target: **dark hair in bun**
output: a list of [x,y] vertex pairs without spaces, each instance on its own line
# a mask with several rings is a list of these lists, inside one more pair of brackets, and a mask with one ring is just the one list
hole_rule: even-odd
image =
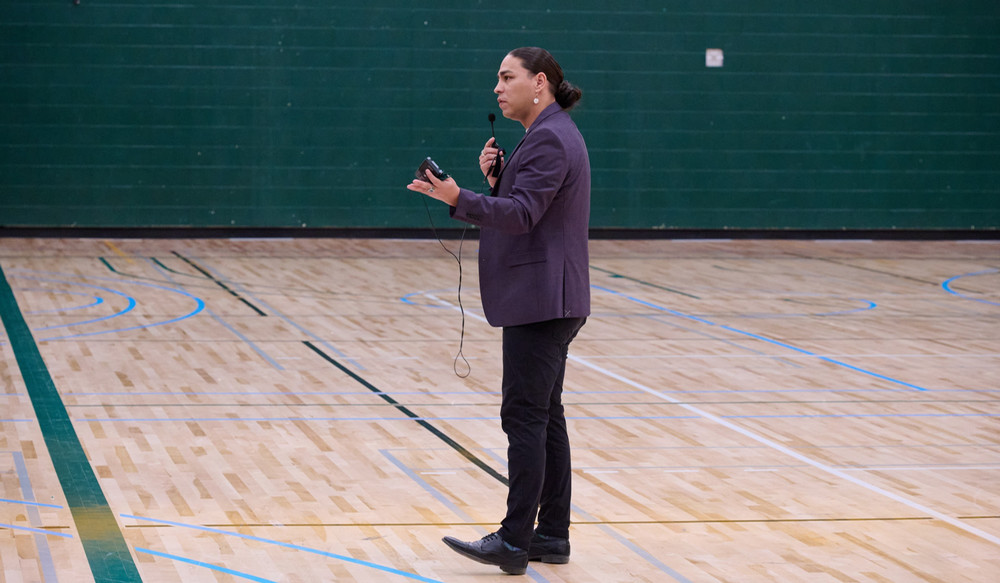
[[521,60],[525,68],[535,75],[544,72],[557,102],[564,110],[568,110],[575,106],[582,96],[582,90],[565,80],[563,72],[559,64],[547,50],[537,47],[524,47],[512,50],[509,54]]

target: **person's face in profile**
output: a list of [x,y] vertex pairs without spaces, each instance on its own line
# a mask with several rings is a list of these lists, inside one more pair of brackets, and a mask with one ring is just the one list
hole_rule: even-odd
[[498,103],[503,115],[509,119],[522,122],[532,117],[531,113],[534,105],[533,101],[542,83],[539,78],[545,79],[542,73],[535,75],[523,66],[521,59],[508,54],[502,62],[497,76],[498,81],[494,91],[498,96]]

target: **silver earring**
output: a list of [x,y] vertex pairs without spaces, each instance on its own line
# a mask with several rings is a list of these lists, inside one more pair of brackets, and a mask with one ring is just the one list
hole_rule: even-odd
[[533,100],[534,105],[539,103],[539,100],[536,96]]

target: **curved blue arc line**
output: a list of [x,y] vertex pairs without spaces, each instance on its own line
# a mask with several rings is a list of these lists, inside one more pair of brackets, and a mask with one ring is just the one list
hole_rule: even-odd
[[259,577],[242,572],[184,557],[138,547],[134,547],[136,552],[147,554],[193,565],[224,573],[259,583],[277,583],[276,581]]
[[169,320],[148,324],[139,325],[130,327],[106,330],[63,336],[42,338],[38,341],[49,341],[78,338],[98,335],[144,329],[171,324],[193,317],[205,309],[205,304],[201,299],[191,296],[197,303],[196,309],[189,313]]
[[400,301],[409,305],[433,308],[438,309],[450,309],[449,306],[424,302],[418,302],[410,299],[419,296],[425,296],[428,294],[439,293],[449,291],[455,291],[453,287],[448,289],[426,290],[410,293],[400,297]]
[[868,305],[854,309],[814,314],[820,316],[830,316],[843,315],[873,310],[878,307],[876,303],[868,300],[857,298],[846,298],[852,301],[856,301]]
[[21,291],[53,293],[57,293],[67,295],[81,296],[95,300],[94,302],[84,305],[66,308],[60,308],[52,310],[44,310],[25,312],[28,315],[34,315],[52,313],[59,313],[89,308],[94,307],[103,303],[104,299],[98,296],[94,296],[83,293],[66,291],[67,290],[57,290],[49,288],[15,288]]
[[949,293],[961,298],[987,304],[1000,306],[1000,303],[969,296],[952,289],[952,283],[960,279],[968,277],[972,277],[991,274],[1000,273],[1000,270],[994,269],[985,270],[959,275],[952,277],[942,282],[942,288]]
[[28,276],[17,276],[27,279],[51,283],[58,283],[68,285],[88,287],[100,290],[124,297],[128,300],[128,306],[124,309],[116,313],[90,320],[65,324],[53,325],[35,329],[34,331],[40,331],[84,325],[104,321],[122,315],[131,311],[136,307],[137,303],[135,299],[123,292],[100,286],[70,281],[50,279]]
[[120,517],[130,519],[174,526],[236,537],[241,539],[270,544],[289,549],[302,551],[363,566],[425,583],[444,583],[439,581],[366,561],[298,545],[229,531],[196,525],[192,525],[176,522],[125,514]]
[[[105,289],[112,293],[129,297],[125,294],[111,289],[78,282],[54,280],[46,280],[30,275],[20,275],[24,273],[30,274],[36,273],[66,277],[74,277],[148,287],[182,295],[191,299],[196,303],[195,309],[187,314],[165,321],[123,328],[98,331],[94,332],[63,336],[42,338],[38,341],[47,341],[68,339],[135,330],[167,325],[190,318],[204,311],[205,303],[202,299],[189,293],[185,290],[167,287],[143,282],[131,281],[102,277],[79,276],[55,272],[37,272],[30,270],[10,270],[18,275],[14,276],[43,281],[47,281]],[[75,323],[79,325],[84,323]]]

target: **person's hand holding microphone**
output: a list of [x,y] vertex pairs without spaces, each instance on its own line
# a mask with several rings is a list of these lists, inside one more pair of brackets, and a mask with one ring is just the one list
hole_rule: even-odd
[[479,158],[479,165],[491,188],[495,185],[499,171],[503,163],[503,150],[498,148],[494,137],[492,137],[486,142]]

